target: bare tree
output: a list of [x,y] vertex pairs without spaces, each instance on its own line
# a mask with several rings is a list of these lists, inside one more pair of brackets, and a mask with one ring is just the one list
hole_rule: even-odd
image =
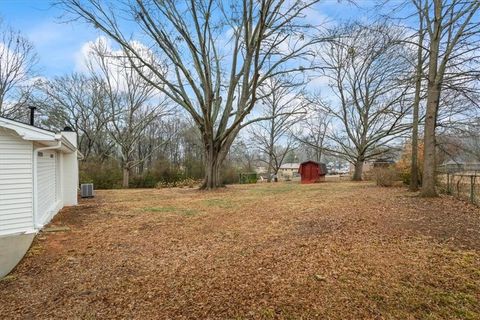
[[47,127],[60,130],[67,126],[71,127],[77,134],[80,150],[84,156],[84,160],[88,160],[93,153],[99,159],[105,159],[112,151],[113,145],[106,131],[106,125],[109,120],[110,113],[107,104],[107,98],[102,86],[86,74],[74,74],[58,77],[52,80],[42,82],[38,84],[40,94],[35,97],[34,102],[42,113],[48,115],[43,124]]
[[239,168],[240,169],[245,172],[255,172],[255,165],[257,162],[257,156],[252,148],[248,146],[250,145],[241,139],[237,139],[233,145],[231,149],[227,158],[232,163],[236,163]]
[[[314,36],[315,28],[301,21],[304,12],[319,0],[273,1],[269,0],[253,1],[246,0],[236,1],[202,0],[181,1],[167,0],[134,0],[124,3],[94,0],[59,0],[60,4],[69,12],[100,29],[123,48],[135,69],[148,83],[158,89],[189,113],[201,134],[205,155],[205,180],[202,188],[211,189],[220,186],[219,170],[234,140],[241,128],[256,120],[244,120],[254,107],[258,97],[257,89],[272,77],[297,72],[303,72],[312,68],[310,57],[314,55],[311,45],[324,39]],[[120,22],[123,17],[136,25],[135,34],[140,35],[148,48],[156,57],[170,68],[168,73],[163,72],[163,66],[145,58],[145,52],[126,36],[126,31]]]
[[259,101],[261,106],[262,112],[261,117],[268,119],[251,125],[249,129],[249,133],[253,146],[261,152],[266,158],[268,183],[270,182],[272,174],[276,175],[286,156],[290,151],[296,147],[297,142],[292,133],[294,127],[305,113],[308,102],[299,90],[297,83],[280,79],[272,78],[261,87],[259,91],[264,98]]
[[424,5],[416,7],[422,14],[429,40],[428,53],[428,62],[426,114],[424,140],[424,158],[423,179],[421,192],[422,196],[429,197],[437,195],[435,186],[436,152],[436,130],[442,90],[446,87],[453,88],[465,88],[467,83],[478,80],[478,71],[473,68],[479,57],[480,43],[479,45],[480,23],[478,15],[480,7],[480,2],[476,0],[454,0],[450,1],[440,0],[424,1]]
[[0,116],[5,116],[15,118],[19,116],[19,109],[26,106],[26,103],[31,94],[31,83],[29,83],[33,76],[33,70],[37,62],[37,57],[32,44],[18,32],[7,26],[0,20]]
[[412,126],[405,119],[412,105],[408,103],[408,87],[405,83],[407,61],[404,49],[399,40],[402,35],[398,30],[382,24],[365,27],[358,24],[344,26],[339,31],[341,35],[336,42],[328,45],[322,58],[334,97],[331,102],[320,99],[318,104],[333,117],[332,130],[328,130],[328,139],[333,143],[333,147],[326,149],[333,154],[344,158],[355,166],[353,180],[361,180],[364,161],[384,155],[389,149],[389,145]]
[[325,112],[322,108],[315,105],[311,105],[307,114],[301,121],[301,130],[298,130],[295,137],[304,147],[309,157],[317,162],[321,162],[324,155],[324,149],[326,148],[327,132],[332,120],[331,116]]
[[115,53],[108,49],[105,42],[100,41],[94,47],[90,54],[89,67],[93,77],[98,85],[104,89],[108,111],[105,115],[105,121],[107,125],[107,132],[117,147],[123,172],[123,178],[122,187],[129,188],[131,170],[147,159],[148,153],[142,158],[135,159],[134,155],[138,149],[137,146],[143,136],[146,129],[153,121],[167,114],[166,99],[158,95],[156,88],[148,84],[133,68],[123,52]]
[[[452,1],[440,0],[405,0],[395,4],[389,14],[389,18],[414,21],[414,36],[418,38],[407,42],[418,46],[418,55],[416,67],[417,91],[418,95],[414,104],[414,117],[418,102],[426,99],[427,108],[425,126],[425,148],[424,153],[425,159],[424,168],[428,170],[424,176],[425,182],[422,189],[422,196],[436,196],[434,176],[437,163],[435,157],[435,147],[442,148],[435,138],[438,133],[438,126],[448,130],[448,125],[456,125],[460,123],[457,118],[466,112],[473,105],[478,109],[478,80],[479,74],[478,69],[480,33],[479,8],[478,0],[456,0]],[[412,144],[412,176],[410,189],[414,190],[418,188],[417,181],[414,177],[417,172],[415,167],[417,150],[416,127],[414,118]],[[461,95],[472,103],[465,103],[462,98],[458,99],[455,108],[450,104],[453,95],[457,97]],[[419,71],[426,87],[422,85],[422,98],[420,98],[418,87]],[[442,113],[448,114],[448,121],[442,123]],[[379,1],[384,4],[390,1]],[[423,51],[423,59],[419,58]],[[457,113],[451,114],[454,109]],[[426,90],[425,98],[423,95]]]
[[[411,157],[410,180],[409,189],[416,192],[419,188],[419,178],[418,155],[419,137],[420,107],[422,96],[422,81],[424,78],[424,66],[425,60],[424,47],[425,32],[423,15],[423,11],[420,9],[418,16],[418,30],[417,53],[415,71],[415,89],[413,106],[412,111],[412,118]],[[423,5],[420,0],[412,0],[415,4],[415,5],[421,8]]]
[[[428,2],[423,0],[405,0],[401,1],[383,0],[377,0],[379,4],[374,10],[381,10],[386,6],[389,12],[385,16],[388,21],[394,21],[398,19],[405,25],[409,25],[409,22],[405,23],[405,19],[418,27],[411,28],[412,35],[401,40],[404,46],[413,46],[417,52],[416,56],[411,62],[413,69],[414,96],[412,107],[412,136],[409,140],[411,144],[410,165],[410,180],[409,189],[412,191],[418,191],[420,181],[418,163],[419,135],[419,130],[420,122],[423,117],[420,113],[421,103],[424,98],[424,86],[425,74],[424,72],[427,50],[424,49],[426,32],[423,16],[423,10],[416,10],[416,8],[421,8]],[[401,12],[400,17],[397,12]]]
[[462,149],[471,157],[474,162],[480,163],[480,118],[477,118],[472,124],[466,127],[463,134],[463,138]]
[[181,115],[177,114],[170,114],[158,117],[150,122],[145,128],[142,135],[137,144],[135,158],[138,164],[135,169],[136,173],[141,175],[150,170],[162,160],[167,157],[172,164],[177,167],[181,166],[184,144],[182,139],[186,125],[185,121],[181,121]]

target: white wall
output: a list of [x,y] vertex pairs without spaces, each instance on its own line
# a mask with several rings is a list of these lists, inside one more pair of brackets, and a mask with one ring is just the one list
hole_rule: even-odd
[[[69,150],[40,150],[43,156],[39,157],[37,148],[44,148],[45,144],[41,145],[21,138],[15,131],[0,127],[0,236],[33,232],[42,227],[64,206],[77,205],[78,179],[78,165],[77,152],[65,153]],[[76,147],[76,135],[72,132],[61,133]],[[37,172],[35,178],[33,173],[35,164]]]
[[57,165],[57,159],[58,153],[54,150],[46,150],[34,153],[37,158],[37,175],[36,179],[37,187],[37,209],[36,222],[37,226],[41,226],[49,222],[51,218],[61,207],[61,200],[57,194],[57,178],[58,174]]
[[[79,172],[78,161],[78,155],[76,151],[72,153],[64,153],[62,156],[61,173],[62,171],[62,189],[63,205],[68,206],[77,205],[78,203]],[[62,135],[71,143],[77,148],[77,137],[75,132],[62,131]]]
[[77,205],[78,203],[77,197],[78,191],[78,167],[77,152],[69,154],[63,154],[63,164],[62,162],[63,169],[62,180],[63,188],[62,186],[63,200],[63,205],[68,206]]
[[0,236],[10,234],[21,232],[33,232],[33,181],[32,177],[33,165],[32,153],[33,147],[32,142],[23,140],[15,133],[10,130],[0,128]]

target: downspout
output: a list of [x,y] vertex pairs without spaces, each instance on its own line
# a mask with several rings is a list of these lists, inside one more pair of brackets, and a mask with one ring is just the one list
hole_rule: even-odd
[[37,191],[38,193],[37,186],[37,176],[38,152],[48,150],[54,150],[59,149],[63,146],[61,141],[57,141],[57,145],[56,146],[44,147],[33,149],[33,217],[34,229],[38,229],[42,226],[40,225],[39,225],[37,220],[38,218],[38,206]]

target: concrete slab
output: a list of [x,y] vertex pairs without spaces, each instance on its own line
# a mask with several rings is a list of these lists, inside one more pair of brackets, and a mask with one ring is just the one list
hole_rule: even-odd
[[21,260],[25,254],[28,250],[35,236],[34,232],[29,234],[21,234],[5,236],[0,237],[0,278],[1,278],[8,274]]

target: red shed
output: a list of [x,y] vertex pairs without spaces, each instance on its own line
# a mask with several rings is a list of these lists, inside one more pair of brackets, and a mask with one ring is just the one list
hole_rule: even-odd
[[298,171],[301,176],[301,183],[303,184],[320,182],[325,180],[325,176],[327,172],[326,164],[322,163],[318,163],[314,161],[308,161],[301,163]]

